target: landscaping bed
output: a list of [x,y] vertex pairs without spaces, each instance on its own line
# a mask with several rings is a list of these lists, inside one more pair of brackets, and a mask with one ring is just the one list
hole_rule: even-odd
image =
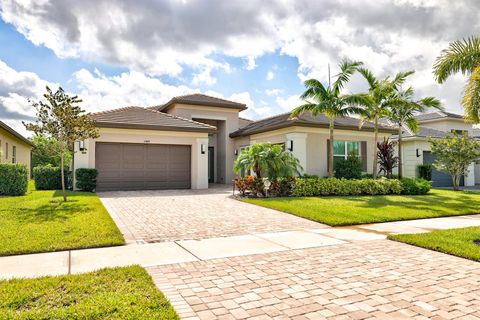
[[94,272],[77,275],[70,275],[32,279],[18,279],[6,281],[0,281],[0,314],[2,319],[126,319],[180,319],[175,311],[163,294],[157,290],[151,278],[145,270],[137,265],[129,267],[105,269]]
[[123,236],[102,204],[96,194],[87,192],[68,192],[68,202],[62,202],[61,192],[52,190],[40,191],[35,190],[32,180],[29,185],[29,191],[23,196],[0,196],[0,256],[53,251],[119,245],[124,244]]
[[453,255],[469,259],[476,261],[480,261],[480,227],[470,227],[466,228],[452,229],[434,231],[429,233],[390,235],[388,238],[392,240],[398,241],[425,248]]
[[476,192],[443,190],[444,189],[432,189],[427,195],[386,195],[364,196],[336,196],[314,197],[290,197],[268,198],[241,198],[246,202],[285,212],[332,226],[350,225],[383,222],[414,219],[473,214],[480,213],[480,193]]

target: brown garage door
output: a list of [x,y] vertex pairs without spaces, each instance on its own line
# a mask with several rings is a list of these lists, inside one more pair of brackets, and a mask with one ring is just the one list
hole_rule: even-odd
[[187,189],[191,187],[191,166],[190,162],[191,152],[190,146],[180,145],[129,144],[123,143],[96,143],[96,167],[98,171],[97,186],[97,191],[124,190],[145,190],[168,189]]

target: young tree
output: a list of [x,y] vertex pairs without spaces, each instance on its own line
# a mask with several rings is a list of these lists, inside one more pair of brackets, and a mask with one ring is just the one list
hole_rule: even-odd
[[66,203],[67,197],[65,190],[65,177],[64,172],[65,154],[76,141],[99,137],[98,131],[95,127],[95,122],[78,104],[82,102],[77,96],[69,96],[61,87],[54,93],[47,85],[46,90],[47,91],[44,95],[45,101],[32,102],[33,107],[37,110],[37,119],[35,123],[24,124],[28,130],[32,131],[37,135],[43,135],[57,140],[60,144],[59,149],[61,173],[61,178],[63,198]]
[[468,168],[471,164],[471,163],[480,159],[480,142],[477,141],[470,138],[466,135],[459,135],[455,134],[444,138],[430,139],[431,146],[431,150],[437,157],[433,165],[437,169],[452,175],[453,186],[454,190],[458,190],[461,177],[468,174]]
[[356,62],[343,61],[340,65],[340,73],[336,75],[335,81],[326,88],[319,80],[313,79],[305,81],[306,91],[299,97],[306,102],[306,103],[294,109],[291,113],[291,118],[294,118],[304,113],[309,112],[314,116],[323,113],[329,120],[329,130],[330,136],[328,170],[328,176],[333,178],[333,156],[334,134],[335,118],[345,116],[350,114],[360,112],[358,105],[362,104],[365,97],[363,94],[345,94],[342,92],[351,77],[362,63]]
[[398,170],[399,178],[402,178],[403,174],[403,167],[402,160],[403,156],[402,152],[403,132],[404,126],[416,134],[420,128],[415,116],[419,112],[423,112],[429,108],[434,108],[442,111],[443,109],[439,100],[433,97],[425,97],[418,100],[414,99],[414,91],[412,87],[410,87],[405,90],[397,87],[390,100],[389,110],[390,108],[388,119],[398,126],[398,141],[397,145],[398,151]]
[[[57,140],[53,138],[40,135],[35,135],[30,139],[34,146],[32,153],[32,167],[42,166],[46,166],[50,165],[56,167],[60,167],[61,163],[61,143]],[[68,165],[71,161],[72,155],[70,148],[64,154],[64,163]]]
[[274,180],[280,177],[287,177],[299,174],[302,169],[297,158],[290,152],[283,150],[282,146],[268,143],[258,143],[242,151],[238,157],[234,165],[234,172],[237,174],[242,173],[246,173],[253,171],[257,178],[261,178],[263,173],[265,173],[269,179]]
[[462,103],[466,111],[466,117],[476,123],[480,123],[480,37],[473,37],[455,41],[449,44],[448,48],[444,49],[436,61],[434,67],[434,72],[437,82],[443,83],[452,75],[459,72],[470,77],[465,87]]

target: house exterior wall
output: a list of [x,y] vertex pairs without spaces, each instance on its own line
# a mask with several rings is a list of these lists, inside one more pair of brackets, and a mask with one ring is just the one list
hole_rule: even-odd
[[[8,132],[0,128],[0,163],[13,163],[13,147],[17,148],[16,149],[16,163],[25,164],[30,173],[31,161],[31,153],[32,147]],[[8,153],[7,150],[7,145],[8,147]]]
[[166,144],[191,145],[191,185],[192,189],[201,189],[208,188],[208,153],[201,154],[201,144],[208,145],[208,133],[167,131],[128,129],[106,128],[99,128],[100,137],[96,139],[90,139],[85,141],[85,146],[87,150],[83,152],[78,149],[78,142],[74,147],[74,170],[81,168],[95,168],[95,142],[102,142],[133,143]]
[[439,120],[422,121],[420,124],[421,126],[443,131],[446,132],[451,132],[452,128],[454,130],[467,130],[469,134],[469,135],[473,134],[473,127],[472,123],[465,122],[464,120],[460,119],[437,119]]
[[218,183],[229,183],[233,180],[234,176],[232,169],[235,161],[235,141],[229,137],[229,134],[239,129],[240,125],[239,114],[238,116],[239,110],[230,108],[226,108],[183,104],[176,104],[167,110],[168,113],[176,116],[199,121],[206,120],[216,120],[217,124],[216,141],[217,139],[216,158],[216,173],[215,178]]
[[[293,140],[293,149],[292,153],[299,159],[303,169],[303,173],[318,175],[319,177],[327,176],[328,172],[327,166],[328,162],[327,155],[327,141],[329,138],[329,130],[324,128],[291,127],[253,135],[249,136],[251,137],[242,137],[242,140],[237,142],[236,147],[245,143],[247,138],[249,138],[250,144],[265,142],[274,143],[285,143],[289,140]],[[373,153],[376,149],[374,146],[374,133],[369,131],[341,130],[335,130],[334,138],[337,140],[354,141],[365,141],[367,148],[366,156],[367,162],[367,172],[372,174],[373,160]],[[382,141],[384,137],[389,137],[391,133],[379,133],[378,141]]]

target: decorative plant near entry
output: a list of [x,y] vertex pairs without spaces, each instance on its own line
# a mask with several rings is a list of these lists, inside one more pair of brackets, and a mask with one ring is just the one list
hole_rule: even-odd
[[41,101],[31,103],[37,111],[37,119],[35,123],[24,124],[27,130],[33,131],[36,135],[43,135],[55,139],[59,142],[60,163],[61,173],[61,180],[63,199],[66,203],[67,197],[65,190],[65,173],[64,175],[65,154],[73,145],[76,141],[99,137],[98,131],[95,127],[95,122],[78,104],[83,101],[76,96],[69,96],[61,87],[54,93],[47,85],[46,89],[47,93],[43,95],[47,102]]
[[450,174],[452,178],[454,190],[459,190],[459,186],[461,177],[468,174],[468,167],[475,161],[480,160],[480,142],[477,141],[470,138],[466,135],[459,135],[455,134],[444,138],[434,139],[430,139],[432,153],[436,154],[436,159],[433,166],[439,170]]
[[398,166],[398,157],[394,156],[394,143],[390,142],[388,138],[384,138],[383,142],[377,142],[377,156],[379,163],[379,173],[384,174],[387,178],[391,178],[393,169]]
[[271,180],[274,180],[280,177],[287,177],[299,174],[303,168],[300,166],[299,161],[291,152],[283,150],[282,146],[268,143],[257,143],[243,150],[238,157],[234,165],[234,172],[237,174],[248,174],[253,172],[257,178],[262,178],[263,174]]

